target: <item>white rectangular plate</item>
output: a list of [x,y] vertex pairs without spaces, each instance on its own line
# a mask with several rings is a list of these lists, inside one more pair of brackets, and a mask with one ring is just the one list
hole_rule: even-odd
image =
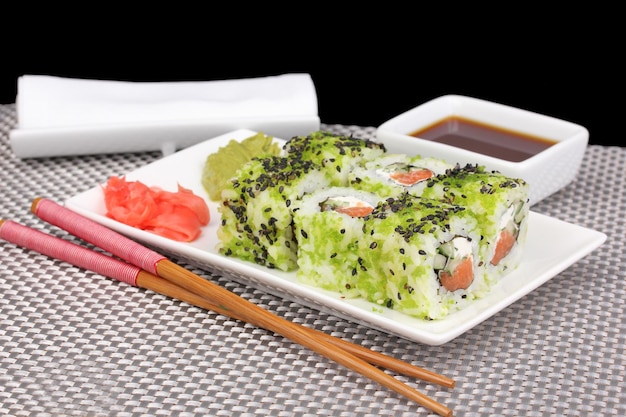
[[225,134],[201,143],[154,162],[125,175],[128,181],[140,181],[149,186],[157,186],[174,192],[179,184],[205,198],[210,208],[211,223],[203,229],[200,239],[190,243],[181,243],[119,223],[105,216],[105,206],[101,187],[97,186],[66,201],[65,206],[74,211],[134,239],[163,250],[163,254],[176,256],[198,267],[217,271],[240,282],[334,315],[411,340],[430,345],[441,345],[462,334],[529,293],[597,248],[607,239],[605,234],[533,212],[530,213],[529,228],[523,262],[519,268],[505,276],[493,289],[489,295],[460,312],[438,321],[424,321],[379,306],[360,299],[346,299],[337,294],[298,283],[294,272],[288,273],[223,256],[216,251],[217,238],[216,233],[220,220],[217,203],[209,200],[201,182],[201,175],[206,157],[228,143],[232,139],[240,140],[255,135],[254,131],[243,129]]

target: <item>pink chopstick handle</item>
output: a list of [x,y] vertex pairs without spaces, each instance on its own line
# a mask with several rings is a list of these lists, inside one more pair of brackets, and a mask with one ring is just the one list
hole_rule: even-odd
[[69,263],[84,269],[90,270],[105,276],[136,286],[137,277],[140,271],[138,267],[118,260],[103,254],[31,228],[12,221],[3,221],[0,225],[0,237],[7,241]]
[[157,263],[166,258],[162,255],[149,249],[134,241],[102,225],[85,217],[50,200],[42,198],[37,201],[32,208],[33,213],[42,219],[75,235],[153,274],[157,276]]

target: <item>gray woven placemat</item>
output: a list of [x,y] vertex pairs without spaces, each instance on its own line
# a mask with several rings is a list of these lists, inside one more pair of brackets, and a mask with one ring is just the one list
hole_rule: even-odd
[[[21,416],[290,416],[375,416],[430,415],[426,409],[361,376],[273,333],[146,291],[116,282],[4,242],[0,244],[0,415]],[[529,416],[564,415],[626,416],[624,352],[626,330],[623,302],[626,298],[625,229],[626,205],[626,148],[589,146],[578,177],[571,185],[535,206],[532,210],[606,233],[607,243],[514,304],[449,343],[437,347],[423,345],[356,324],[241,285],[231,279],[189,267],[197,273],[287,319],[363,345],[454,378],[458,385],[450,390],[402,376],[397,377],[453,409],[457,416]],[[60,202],[105,181],[110,175],[121,175],[157,159],[159,153],[123,154],[17,160],[12,154],[8,134],[16,124],[15,105],[1,105],[0,110],[0,218],[12,219],[72,240],[67,234],[42,223],[28,212],[32,200],[41,195]],[[329,130],[372,138],[376,129],[355,126],[323,125]]]

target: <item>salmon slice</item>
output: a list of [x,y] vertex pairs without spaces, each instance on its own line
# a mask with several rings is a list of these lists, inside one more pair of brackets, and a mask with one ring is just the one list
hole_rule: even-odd
[[505,229],[500,232],[496,245],[494,256],[490,262],[492,265],[496,265],[505,257],[509,254],[513,247],[516,241],[516,238],[510,230]]
[[357,198],[354,198],[350,196],[338,196],[334,197],[330,197],[320,203],[320,210],[325,211],[333,211],[351,216],[352,217],[362,217],[366,216],[372,212],[374,208],[369,204]]
[[397,171],[390,174],[390,178],[400,184],[404,186],[411,186],[421,181],[431,178],[434,174],[431,170],[423,168],[419,168],[411,171],[406,172]]
[[123,177],[110,177],[103,189],[107,216],[130,226],[155,233],[174,240],[188,242],[197,239],[201,233],[201,228],[210,222],[210,213],[206,202],[190,190],[178,185],[178,190],[174,192],[165,191],[157,187],[150,187],[138,181],[128,181]]
[[344,207],[336,207],[334,210],[340,213],[346,214],[352,217],[365,217],[373,211],[373,207],[369,206],[348,206]]
[[442,270],[439,273],[439,278],[442,286],[449,291],[455,291],[461,289],[467,289],[472,283],[474,278],[473,261],[471,256],[467,256],[458,264],[452,273],[448,271]]

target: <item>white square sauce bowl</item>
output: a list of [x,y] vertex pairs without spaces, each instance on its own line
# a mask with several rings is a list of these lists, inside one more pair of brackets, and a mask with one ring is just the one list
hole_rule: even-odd
[[577,174],[588,143],[589,133],[585,127],[564,120],[497,103],[460,95],[445,95],[424,103],[381,124],[376,131],[377,140],[385,145],[389,152],[440,158],[450,163],[483,165],[487,170],[496,170],[509,177],[523,179],[530,184],[530,203],[535,204],[569,184]]

